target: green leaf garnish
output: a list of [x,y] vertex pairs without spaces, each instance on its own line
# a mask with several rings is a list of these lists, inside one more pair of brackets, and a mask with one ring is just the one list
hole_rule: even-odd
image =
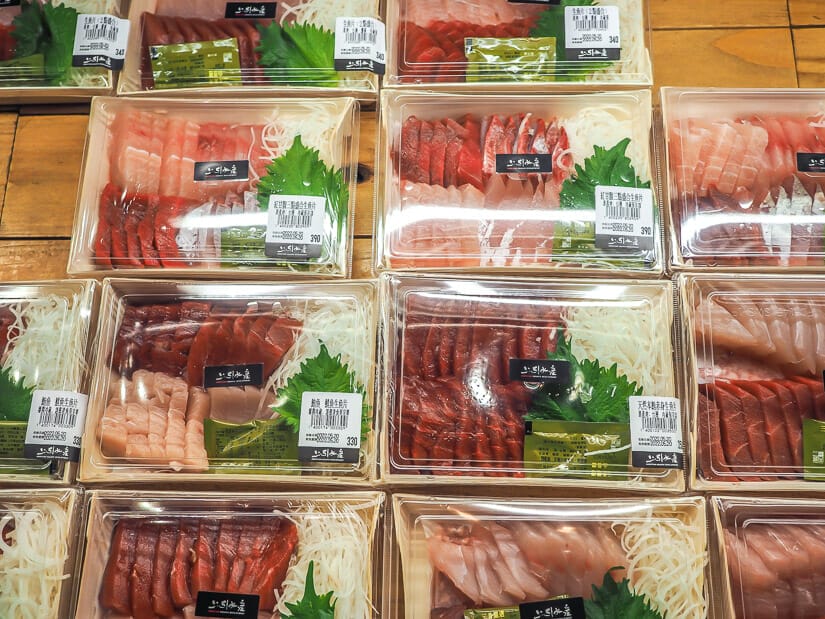
[[11,374],[11,367],[7,369],[0,371],[0,421],[6,421],[27,422],[29,418],[30,410],[33,398],[33,388],[26,387],[22,376],[19,381],[15,381]]
[[13,21],[12,35],[15,39],[15,58],[25,58],[41,53],[44,57],[45,78],[55,85],[62,83],[71,68],[74,39],[78,14],[74,8],[70,8],[61,3],[56,5],[49,3],[41,5],[39,1],[21,0],[21,11]]
[[256,50],[260,55],[259,65],[270,70],[266,73],[273,81],[284,82],[295,82],[307,86],[337,86],[339,77],[334,68],[334,33],[323,28],[310,24],[287,24],[282,26],[274,21],[267,26],[257,25],[261,36],[260,43]]
[[283,619],[334,619],[335,605],[337,601],[332,601],[333,591],[320,595],[316,594],[314,583],[314,562],[310,561],[307,572],[304,596],[298,603],[287,603],[285,604],[291,614],[283,616]]
[[556,57],[562,64],[558,65],[557,74],[557,79],[563,81],[582,81],[589,75],[596,71],[609,67],[611,63],[604,61],[564,61],[566,52],[565,45],[565,6],[595,6],[595,0],[561,0],[558,5],[549,7],[540,15],[535,25],[530,32],[530,37],[556,37]]
[[323,342],[318,355],[301,363],[300,371],[288,379],[286,385],[278,390],[278,399],[271,409],[279,414],[279,418],[297,433],[299,432],[301,413],[301,403],[303,392],[360,393],[363,397],[363,408],[361,412],[361,438],[363,443],[371,428],[371,423],[365,389],[357,380],[354,373],[350,371],[348,366],[341,361],[341,355],[332,358]]
[[555,352],[547,355],[548,359],[565,361],[570,364],[571,383],[568,387],[549,383],[545,384],[535,395],[525,420],[553,420],[608,423],[629,423],[629,397],[642,395],[642,388],[618,373],[618,367],[615,363],[609,368],[601,366],[598,360],[578,360],[571,351],[572,338],[567,339],[561,331],[558,336]]
[[592,586],[593,593],[592,599],[584,600],[585,611],[588,619],[665,619],[665,616],[652,608],[651,604],[647,598],[632,591],[626,578],[617,583],[610,574],[615,570],[624,568],[614,567],[606,573],[601,587]]

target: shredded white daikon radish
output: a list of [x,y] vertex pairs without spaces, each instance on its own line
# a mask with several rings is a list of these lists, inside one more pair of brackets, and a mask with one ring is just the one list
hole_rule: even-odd
[[297,23],[309,23],[333,31],[335,30],[335,21],[338,16],[345,17],[378,16],[377,0],[287,0],[281,2],[279,7],[283,9],[281,23],[293,21]]
[[87,330],[83,315],[84,311],[77,295],[66,297],[51,295],[41,298],[22,301],[9,307],[16,319],[9,331],[15,335],[11,337],[1,358],[3,368],[11,368],[13,377],[17,380],[23,378],[27,386],[47,390],[59,390],[76,391],[80,388],[81,378],[85,370],[84,344]]
[[27,503],[21,506],[3,506],[1,510],[7,514],[0,520],[0,605],[0,617],[7,619],[58,619],[61,584],[69,575],[63,573],[68,556],[68,529],[69,519],[66,509],[55,501],[47,500],[36,504]]
[[705,545],[705,531],[686,509],[672,508],[650,508],[646,516],[617,522],[612,525],[614,532],[620,533],[622,546],[628,557],[627,574],[633,588],[636,592],[647,596],[655,608],[669,617],[677,617],[681,619],[699,619],[706,616],[706,599],[703,585],[706,558]]
[[620,61],[613,63],[607,68],[594,72],[586,77],[586,81],[626,81],[630,78],[634,81],[640,81],[651,78],[651,65],[645,43],[643,3],[636,0],[598,0],[598,5],[619,7],[620,21],[621,45]]
[[282,594],[278,596],[276,608],[282,614],[287,612],[286,602],[295,603],[303,597],[309,562],[314,561],[314,586],[318,594],[334,591],[336,617],[351,619],[360,619],[372,616],[369,570],[370,562],[370,527],[358,510],[350,505],[332,505],[328,511],[309,506],[301,510],[300,515],[289,516],[297,525],[299,542],[297,554],[289,568],[283,585]]
[[[336,168],[341,166],[340,156],[336,155],[336,134],[339,124],[335,116],[329,112],[329,106],[306,103],[301,114],[282,113],[269,119],[265,124],[260,136],[253,136],[255,143],[260,143],[270,159],[274,159],[284,154],[291,146],[296,136],[300,135],[303,144],[317,150],[322,161],[331,167]],[[250,156],[253,147],[250,145]]]
[[663,293],[650,300],[652,307],[640,307],[634,303],[599,304],[584,303],[570,307],[565,318],[568,336],[572,338],[572,352],[578,359],[587,358],[599,361],[602,366],[609,367],[617,363],[619,372],[642,387],[644,395],[659,396],[675,396],[671,350],[670,331],[661,327],[670,324],[670,297]]
[[61,0],[67,7],[74,8],[81,14],[104,14],[119,15],[119,4],[118,0]]
[[597,107],[584,107],[571,117],[564,118],[561,122],[569,138],[570,147],[569,151],[573,156],[574,163],[583,165],[585,158],[592,157],[595,145],[609,149],[625,138],[631,138],[626,153],[642,181],[650,181],[650,120],[644,116],[641,109],[635,111],[631,117],[626,108],[602,105]]

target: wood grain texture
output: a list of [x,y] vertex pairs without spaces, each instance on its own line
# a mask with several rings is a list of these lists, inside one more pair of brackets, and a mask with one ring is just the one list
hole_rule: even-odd
[[69,251],[69,239],[53,239],[51,240],[0,240],[0,281],[17,281],[65,278]]
[[791,24],[795,26],[804,25],[822,26],[825,25],[825,2],[822,0],[788,0]]
[[794,45],[796,58],[799,86],[807,88],[825,88],[825,28],[796,28],[793,32]]
[[2,221],[2,216],[9,170],[9,166],[13,151],[14,139],[18,118],[17,113],[2,113],[0,116],[0,221]]
[[789,29],[767,28],[763,29],[718,29],[653,31],[653,52],[654,80],[656,86],[781,87],[795,87],[797,83],[793,46]]
[[651,0],[650,5],[650,14],[651,24],[654,29],[695,28],[767,27],[772,26],[788,27],[789,22],[788,8],[786,0],[721,0],[693,0],[689,2],[682,0]]
[[19,116],[6,193],[5,204],[0,222],[0,237],[67,237],[71,235],[87,120],[87,115],[59,115],[55,116]]

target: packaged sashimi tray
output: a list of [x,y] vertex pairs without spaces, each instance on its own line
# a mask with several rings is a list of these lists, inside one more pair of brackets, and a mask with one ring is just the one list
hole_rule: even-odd
[[338,619],[371,619],[375,617],[377,528],[383,512],[384,495],[378,492],[217,495],[96,491],[89,492],[82,578],[75,619],[109,619],[163,617],[237,617],[241,619],[319,618]]
[[670,282],[610,282],[602,280],[512,280],[383,274],[380,279],[382,306],[382,408],[381,479],[394,484],[460,484],[553,485],[579,489],[588,487],[618,490],[677,492],[684,489],[681,407],[675,391],[672,338],[673,294]]
[[692,420],[692,459],[691,484],[698,489],[804,490],[814,492],[825,489],[819,482],[825,482],[825,393],[822,376],[825,369],[825,278],[809,276],[798,277],[683,275],[679,277],[683,311],[682,349],[687,360],[685,393]]
[[129,11],[131,30],[123,74],[118,83],[118,94],[156,93],[190,96],[195,93],[211,96],[247,94],[300,93],[306,96],[347,94],[374,101],[378,88],[378,75],[383,74],[386,61],[385,27],[379,16],[379,0],[280,0],[276,2],[227,2],[223,0],[132,0]]
[[59,281],[0,283],[0,483],[68,484],[72,481],[79,452],[88,393],[90,338],[96,316],[96,284],[90,280]]
[[651,101],[649,91],[532,96],[524,95],[474,95],[386,90],[382,93],[380,159],[384,172],[379,176],[376,257],[378,269],[521,270],[565,270],[660,275],[664,265],[658,208],[651,185]]
[[719,556],[721,590],[713,594],[722,607],[718,618],[745,619],[765,619],[782,616],[790,616],[800,619],[818,619],[825,607],[825,502],[820,500],[735,497],[724,496],[711,498],[716,532],[715,546]]
[[68,270],[71,274],[127,271],[135,275],[216,277],[216,271],[227,270],[250,276],[305,275],[343,277],[350,273],[358,142],[358,103],[353,99],[267,99],[243,100],[95,98],[92,106]]
[[124,2],[120,0],[10,0],[0,3],[0,103],[47,103],[89,100],[92,96],[112,94],[115,84],[115,75],[123,65],[129,28],[123,9]]
[[161,482],[173,479],[204,482],[224,480],[338,483],[366,481],[374,476],[373,390],[375,326],[373,282],[344,282],[272,284],[205,283],[106,279],[103,286],[101,321],[80,477],[85,482]]
[[779,271],[825,271],[825,99],[822,90],[696,90],[663,88],[661,97],[667,144],[667,164],[674,268],[700,269],[718,267],[740,270]]
[[41,618],[46,619],[62,619],[69,616],[72,603],[73,583],[76,577],[75,566],[76,555],[80,550],[77,545],[81,507],[80,491],[76,489],[6,489],[0,490],[0,573],[3,577],[0,592],[0,616],[11,619]]
[[387,529],[392,549],[385,572],[394,595],[386,595],[385,614],[386,619],[516,619],[527,617],[624,617],[706,619],[706,577],[707,549],[705,500],[700,497],[642,500],[555,500],[428,497],[398,494],[393,496],[393,530]]
[[584,0],[553,2],[498,0],[388,0],[387,7],[388,59],[386,84],[393,86],[437,86],[442,89],[546,90],[557,85],[577,88],[625,85],[647,86],[652,83],[646,3],[641,0]]

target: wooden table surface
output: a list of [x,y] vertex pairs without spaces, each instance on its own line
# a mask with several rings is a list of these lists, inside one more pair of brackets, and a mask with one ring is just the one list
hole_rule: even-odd
[[[650,8],[655,85],[742,87],[825,87],[825,0],[649,0]],[[87,119],[86,115],[71,109],[40,108],[32,106],[0,114],[0,281],[59,278],[65,275]],[[368,277],[371,273],[371,237],[373,226],[373,186],[371,178],[361,183],[357,195],[353,272],[353,277]],[[375,112],[362,113],[361,163],[372,169],[376,122]]]

